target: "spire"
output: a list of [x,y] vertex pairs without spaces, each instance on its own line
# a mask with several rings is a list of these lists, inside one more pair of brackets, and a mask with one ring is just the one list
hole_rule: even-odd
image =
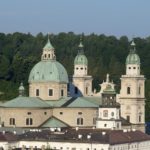
[[78,49],[78,54],[84,54],[84,48],[83,50],[84,47],[82,42],[82,38],[83,34],[80,38],[80,42],[78,46],[79,50]]
[[133,39],[130,45],[131,46],[130,51],[130,53],[135,53],[136,51],[136,45],[134,41],[134,39]]
[[48,38],[47,43],[44,47],[43,49],[54,49],[54,48],[51,43],[50,40],[49,35],[48,33]]
[[19,92],[19,96],[24,96],[25,94],[25,89],[22,82],[20,83]]
[[48,35],[48,39],[46,44],[43,49],[43,53],[41,59],[41,60],[45,61],[50,60],[56,60],[55,51],[55,50],[50,41],[49,34]]

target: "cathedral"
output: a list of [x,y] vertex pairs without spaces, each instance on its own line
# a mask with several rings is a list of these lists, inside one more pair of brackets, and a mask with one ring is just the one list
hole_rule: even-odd
[[84,46],[81,39],[80,41],[77,54],[74,60],[74,72],[71,81],[69,81],[67,72],[63,65],[56,60],[55,49],[48,38],[46,45],[44,46],[40,62],[35,65],[30,72],[28,80],[29,86],[29,97],[25,96],[25,90],[22,82],[19,88],[19,96],[0,105],[0,122],[2,127],[14,127],[37,128],[50,128],[54,130],[57,129],[70,127],[77,128],[88,128],[109,129],[113,130],[124,129],[136,129],[145,132],[145,79],[144,75],[141,75],[140,70],[140,58],[136,52],[136,46],[133,40],[131,44],[129,53],[126,59],[126,74],[121,76],[121,86],[120,93],[116,93],[114,83],[110,81],[108,73],[106,76],[106,80],[100,84],[101,88],[99,92],[92,91],[92,76],[88,74],[88,60],[84,52]]

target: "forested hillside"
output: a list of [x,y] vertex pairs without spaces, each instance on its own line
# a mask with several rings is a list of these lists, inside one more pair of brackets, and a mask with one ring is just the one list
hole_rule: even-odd
[[[41,56],[42,50],[47,41],[47,36],[40,33],[35,36],[31,35],[30,33],[26,34],[22,33],[18,33],[8,34],[0,33],[0,90],[3,94],[0,95],[0,100],[8,100],[17,96],[18,94],[18,87],[21,81],[23,82],[26,88],[26,93],[28,96],[28,78],[31,68],[39,61]],[[84,49],[89,62],[89,74],[93,76],[93,88],[99,89],[99,84],[104,80],[107,73],[109,73],[112,80],[115,82],[117,91],[119,92],[120,84],[120,79],[121,75],[125,73],[125,61],[130,49],[130,43],[129,39],[125,36],[120,37],[119,39],[114,36],[110,36],[91,34],[89,35],[84,35],[83,39]],[[50,36],[51,43],[55,47],[55,51],[57,60],[63,64],[67,70],[70,77],[73,73],[73,62],[78,50],[78,46],[80,39],[80,35],[75,34],[72,32],[67,33],[60,33],[56,35],[52,34]],[[146,79],[146,96],[147,100],[146,111],[146,117],[148,121],[149,117],[150,106],[149,102],[150,98],[150,43],[150,37],[143,39],[137,36],[134,40],[136,44],[137,53],[138,53],[141,59],[141,72],[145,75]]]

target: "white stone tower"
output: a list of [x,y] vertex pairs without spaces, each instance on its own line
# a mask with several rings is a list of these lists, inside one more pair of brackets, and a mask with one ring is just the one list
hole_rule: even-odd
[[89,76],[88,73],[88,62],[87,58],[84,54],[84,47],[82,43],[82,40],[80,40],[80,43],[78,47],[79,48],[77,56],[75,57],[74,64],[74,73],[72,81],[71,91],[70,92],[71,96],[76,96],[74,97],[81,96],[91,96],[92,94],[92,76]]
[[102,103],[99,107],[98,110],[98,114],[96,122],[96,128],[107,129],[121,129],[121,125],[120,110],[120,104],[116,102],[116,92],[114,88],[114,86],[113,84],[109,82],[109,76],[107,73],[107,78],[105,79],[107,79],[104,85],[103,84],[103,89],[101,89],[101,93]]
[[132,123],[134,127],[143,131],[145,130],[145,80],[144,75],[141,75],[140,72],[140,59],[136,52],[136,49],[134,41],[132,41],[131,46],[131,48],[129,54],[126,59],[126,74],[121,76],[121,88],[119,97],[119,101],[121,105],[121,116],[126,119],[131,123]]

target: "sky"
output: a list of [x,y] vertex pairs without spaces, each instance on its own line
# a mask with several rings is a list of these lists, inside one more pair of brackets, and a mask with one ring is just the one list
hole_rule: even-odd
[[73,32],[80,35],[83,31],[85,34],[89,34],[93,33],[98,34],[112,35],[120,37],[125,35],[129,37],[142,37],[144,38],[150,36],[150,0],[0,0],[0,32],[5,33],[21,32],[26,33],[30,32],[31,34],[35,35],[41,32],[45,34],[50,33],[57,34],[61,32]]

